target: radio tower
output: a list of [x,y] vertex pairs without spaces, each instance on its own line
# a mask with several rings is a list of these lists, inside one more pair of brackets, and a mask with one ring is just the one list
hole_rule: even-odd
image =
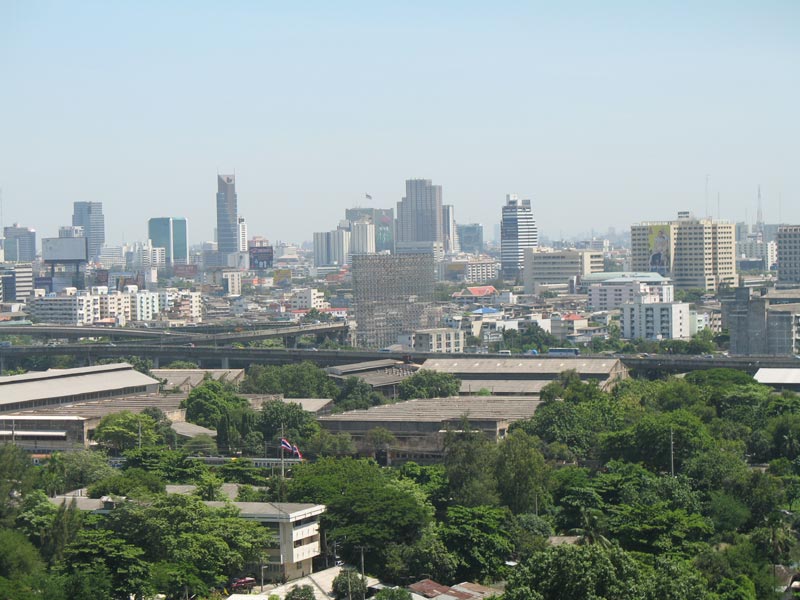
[[764,226],[762,205],[761,188],[759,183],[758,188],[758,201],[756,223],[756,232],[759,236],[760,239],[763,239]]

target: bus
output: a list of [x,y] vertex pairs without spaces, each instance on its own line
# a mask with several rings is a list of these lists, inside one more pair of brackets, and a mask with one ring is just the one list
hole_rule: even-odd
[[578,356],[580,351],[576,348],[549,348],[547,352],[547,356]]

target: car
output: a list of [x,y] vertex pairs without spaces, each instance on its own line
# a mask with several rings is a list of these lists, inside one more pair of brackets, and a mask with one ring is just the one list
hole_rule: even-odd
[[231,591],[242,590],[251,590],[256,584],[255,578],[251,577],[241,577],[233,580],[230,586]]

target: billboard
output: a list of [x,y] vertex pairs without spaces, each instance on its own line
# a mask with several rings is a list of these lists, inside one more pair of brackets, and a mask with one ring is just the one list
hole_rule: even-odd
[[254,270],[261,271],[271,269],[273,265],[274,252],[272,246],[266,246],[264,247],[253,247],[249,248],[249,252],[250,268]]
[[88,239],[84,237],[77,237],[73,238],[42,238],[42,257],[45,262],[86,262],[88,259]]
[[273,285],[277,286],[284,285],[290,285],[292,280],[291,271],[290,269],[275,269],[273,276]]
[[175,277],[183,278],[188,279],[193,279],[197,274],[197,264],[175,264],[173,267],[173,273]]
[[671,270],[671,229],[669,224],[660,224],[658,225],[651,225],[648,232],[649,270],[667,276]]

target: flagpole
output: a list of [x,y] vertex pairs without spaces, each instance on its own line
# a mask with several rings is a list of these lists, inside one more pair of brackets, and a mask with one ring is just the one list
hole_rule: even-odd
[[281,445],[280,443],[281,449],[281,478],[283,479],[285,478],[284,459],[284,446],[282,442],[284,438],[284,426],[282,422],[281,427]]

